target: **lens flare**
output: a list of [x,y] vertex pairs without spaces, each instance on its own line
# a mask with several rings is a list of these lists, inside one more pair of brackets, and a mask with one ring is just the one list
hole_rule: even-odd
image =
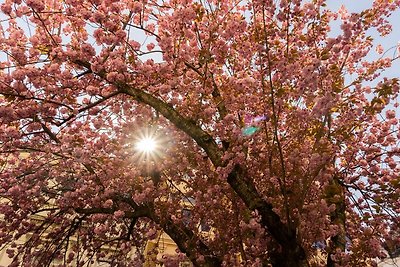
[[252,135],[259,130],[259,127],[249,126],[251,127],[246,127],[242,129],[242,134],[246,136],[250,136]]
[[148,153],[154,152],[156,150],[157,146],[156,140],[154,138],[150,137],[144,137],[143,139],[139,140],[137,144],[136,145],[136,149],[141,152]]
[[157,162],[163,158],[165,152],[168,147],[168,139],[165,134],[161,130],[154,127],[145,128],[139,129],[134,133],[133,141],[134,157],[136,161],[148,164],[153,164]]
[[245,136],[250,136],[257,132],[259,129],[260,131],[260,122],[269,120],[269,116],[264,114],[262,115],[257,116],[253,116],[248,114],[246,114],[244,119],[245,127],[242,128],[242,135]]

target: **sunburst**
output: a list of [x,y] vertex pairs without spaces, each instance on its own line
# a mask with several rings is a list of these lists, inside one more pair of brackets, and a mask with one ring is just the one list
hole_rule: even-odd
[[157,143],[155,139],[152,137],[146,137],[140,140],[139,140],[135,147],[137,150],[143,153],[151,153],[155,151],[157,147]]
[[166,141],[164,137],[163,139],[158,132],[154,129],[150,128],[146,128],[137,132],[137,136],[134,142],[135,155],[139,162],[144,162],[147,164],[154,164],[162,158],[165,152],[164,150]]

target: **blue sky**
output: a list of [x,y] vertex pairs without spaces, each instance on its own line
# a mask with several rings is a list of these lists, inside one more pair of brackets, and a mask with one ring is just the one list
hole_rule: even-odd
[[[390,19],[393,26],[393,30],[392,33],[384,38],[373,32],[371,33],[375,40],[375,45],[381,44],[384,47],[385,51],[395,46],[400,44],[400,11],[398,10]],[[373,1],[374,0],[327,0],[327,4],[328,8],[334,10],[338,10],[342,4],[351,12],[359,12],[371,6]],[[388,77],[400,77],[400,60],[397,60],[390,69],[383,74]],[[368,57],[372,60],[381,57],[375,50],[372,50]],[[338,25],[333,25],[333,30],[332,35],[337,35],[341,33],[339,26]],[[146,38],[142,33],[136,33],[140,36],[144,36],[138,40],[147,43],[153,39],[149,37]],[[151,57],[161,61],[161,55],[153,56],[155,55],[149,56],[150,55],[142,57],[145,59]],[[394,48],[384,56],[393,56]],[[1,51],[0,54],[0,59],[3,60],[5,56]],[[0,19],[5,18],[0,15]],[[4,1],[0,0],[0,4]]]
[[[393,31],[387,36],[383,37],[379,36],[376,32],[371,32],[372,38],[373,36],[375,43],[376,47],[379,43],[383,46],[385,51],[386,51],[395,46],[400,45],[400,10],[397,10],[389,19],[393,27]],[[343,4],[349,12],[360,12],[365,9],[371,7],[373,0],[327,0],[327,7],[332,10],[338,10]],[[400,59],[394,62],[391,68],[384,72],[384,76],[389,77],[400,77]],[[371,60],[381,57],[374,49],[368,56]],[[384,55],[393,57],[395,49],[392,49]],[[339,29],[337,29],[337,33],[340,34]],[[334,28],[335,32],[336,34],[336,29]],[[399,56],[399,53],[395,54]]]

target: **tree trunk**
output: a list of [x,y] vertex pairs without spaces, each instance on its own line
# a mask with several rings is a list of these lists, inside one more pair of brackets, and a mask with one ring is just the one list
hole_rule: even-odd
[[335,204],[336,208],[330,215],[331,221],[334,225],[338,226],[338,233],[332,237],[329,244],[328,249],[327,267],[334,267],[336,263],[340,263],[332,259],[332,255],[336,253],[336,251],[344,251],[346,243],[345,217],[345,197],[343,187],[340,185],[338,177],[334,177],[327,188],[326,195],[327,205]]

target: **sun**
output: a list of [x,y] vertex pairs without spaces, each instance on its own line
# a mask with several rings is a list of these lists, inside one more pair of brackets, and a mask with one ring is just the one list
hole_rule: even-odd
[[153,128],[147,128],[139,130],[137,133],[136,131],[136,136],[133,144],[135,152],[135,157],[138,161],[142,161],[148,164],[152,162],[155,163],[159,161],[163,156],[165,151],[166,145],[166,139],[162,137],[163,135],[159,132]]
[[139,139],[135,147],[139,152],[147,153],[151,153],[155,151],[157,147],[157,143],[154,137],[144,137],[141,139]]

